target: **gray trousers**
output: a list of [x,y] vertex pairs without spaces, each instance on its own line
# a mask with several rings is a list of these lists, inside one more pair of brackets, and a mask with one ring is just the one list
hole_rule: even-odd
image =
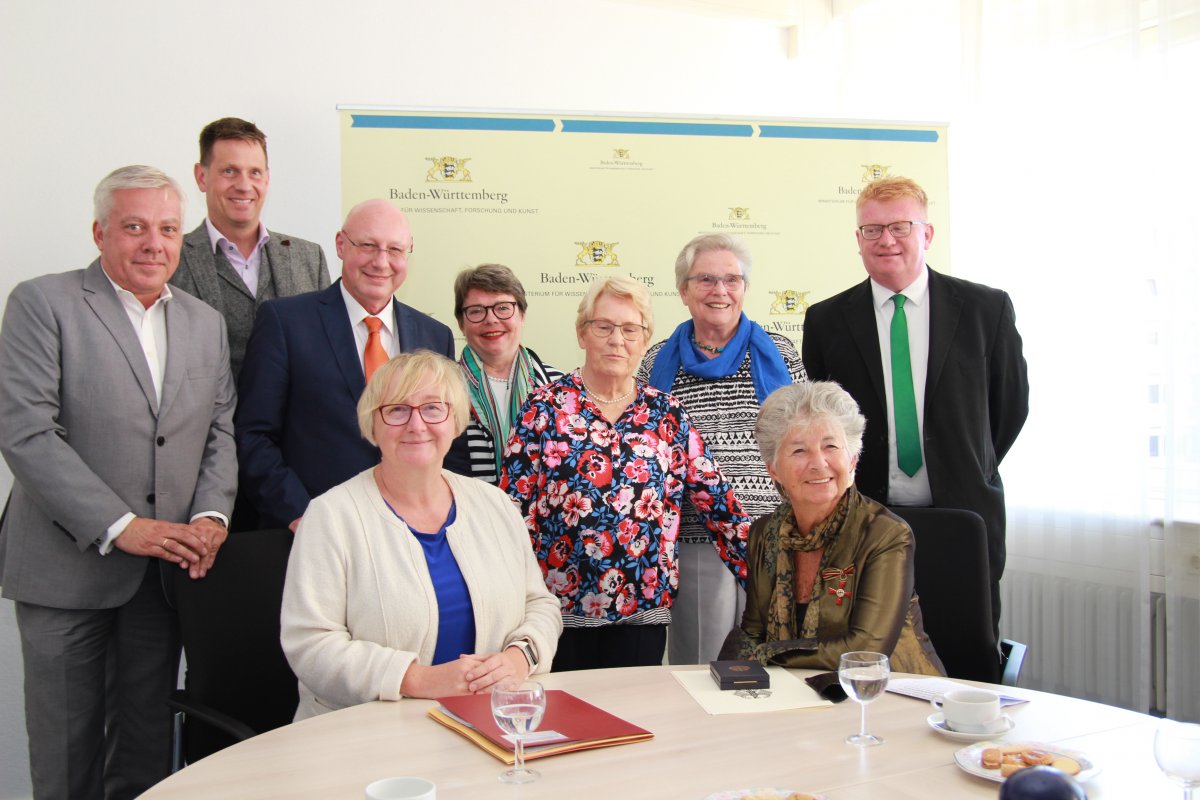
[[131,600],[118,608],[91,610],[58,609],[16,602],[16,617],[21,638],[25,680],[25,705],[33,791],[36,800],[120,800],[134,798],[169,774],[173,715],[164,700],[176,684],[180,648],[176,617],[164,599],[158,560],[151,560],[141,585]]

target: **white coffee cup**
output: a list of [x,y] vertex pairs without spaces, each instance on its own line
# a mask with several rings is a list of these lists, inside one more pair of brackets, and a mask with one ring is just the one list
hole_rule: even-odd
[[431,781],[417,777],[393,777],[375,781],[367,786],[365,792],[365,800],[436,800],[436,786]]
[[933,698],[931,702],[934,708],[942,712],[947,727],[951,730],[964,733],[983,734],[996,733],[1004,729],[1005,721],[1001,714],[999,696],[993,692],[981,689],[965,688],[950,691]]

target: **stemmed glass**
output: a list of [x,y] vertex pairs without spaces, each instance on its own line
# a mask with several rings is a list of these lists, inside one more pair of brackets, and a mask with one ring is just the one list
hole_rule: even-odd
[[867,704],[881,696],[886,687],[890,670],[888,658],[885,654],[863,651],[856,651],[843,654],[840,659],[838,674],[840,683],[847,694],[861,705],[861,728],[859,733],[847,737],[846,742],[860,747],[875,746],[883,743],[883,738],[867,733]]
[[491,696],[491,706],[494,719],[497,725],[512,736],[515,742],[515,762],[513,768],[501,774],[498,780],[508,783],[527,783],[538,779],[541,773],[524,767],[524,737],[539,727],[546,707],[546,698],[543,686],[535,681],[519,681],[510,679],[501,681],[494,687]]
[[1163,773],[1174,782],[1180,784],[1184,790],[1184,800],[1190,800],[1193,796],[1193,789],[1200,787],[1200,725],[1176,722],[1167,720],[1161,723],[1155,733],[1153,749],[1156,762]]

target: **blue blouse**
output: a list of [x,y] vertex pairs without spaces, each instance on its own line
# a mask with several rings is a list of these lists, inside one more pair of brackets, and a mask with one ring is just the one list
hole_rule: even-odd
[[[455,660],[461,655],[475,652],[476,631],[470,593],[446,537],[446,528],[456,520],[456,507],[453,501],[448,517],[436,533],[425,533],[408,526],[422,548],[434,588],[438,611],[439,625],[432,666]],[[402,517],[388,504],[393,513],[404,522]]]

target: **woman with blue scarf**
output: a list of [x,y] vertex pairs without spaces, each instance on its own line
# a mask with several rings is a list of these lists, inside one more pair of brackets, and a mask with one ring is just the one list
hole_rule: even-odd
[[[751,267],[751,255],[742,241],[725,233],[694,237],[680,252],[675,265],[676,284],[692,318],[678,326],[669,338],[650,347],[642,363],[638,377],[680,399],[731,483],[746,513],[753,518],[771,512],[782,501],[760,457],[753,433],[760,405],[774,389],[806,379],[800,356],[793,342],[779,334],[769,333],[742,313]],[[668,656],[671,664],[705,663],[716,658],[728,632],[740,623],[746,596],[721,561],[694,509],[685,507],[679,539],[680,584],[669,629]]]
[[515,414],[532,389],[563,377],[562,372],[543,363],[536,353],[520,344],[527,304],[522,284],[508,267],[497,264],[485,264],[461,272],[454,283],[455,317],[467,343],[459,357],[471,400],[471,418],[465,432],[455,440],[446,461],[447,468],[460,474],[481,479],[493,484],[498,484],[503,450],[507,443]]

